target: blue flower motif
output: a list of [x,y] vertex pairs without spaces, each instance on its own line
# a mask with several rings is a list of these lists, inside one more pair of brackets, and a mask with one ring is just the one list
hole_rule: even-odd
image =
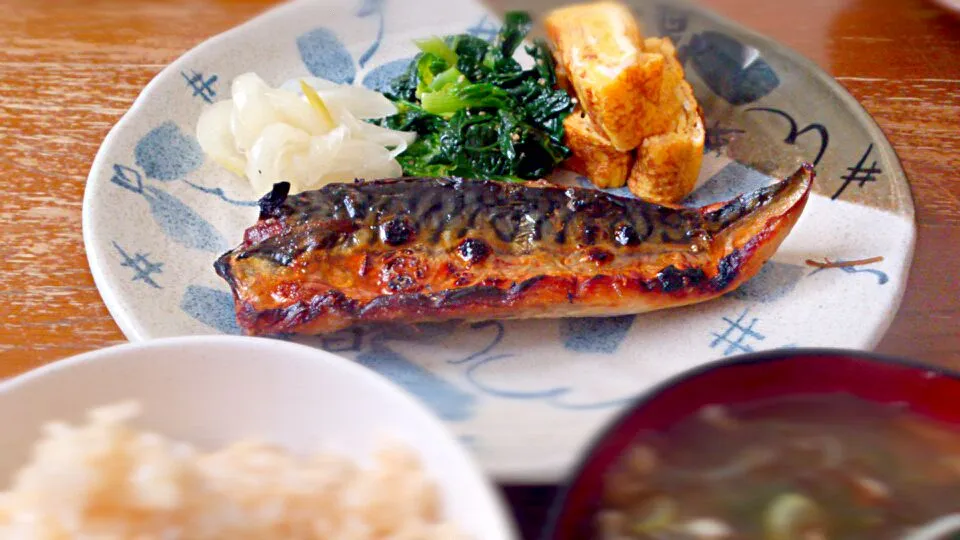
[[365,17],[382,12],[383,6],[385,4],[385,0],[362,0],[361,6],[358,10],[356,14],[359,17]]
[[449,335],[458,324],[455,320],[441,323],[421,324],[414,327],[404,326],[354,327],[331,334],[320,336],[307,341],[325,350],[339,354],[356,353],[357,362],[386,377],[420,399],[439,416],[449,421],[467,420],[475,414],[477,398],[420,365],[398,349],[397,345],[404,342],[431,343]]
[[560,334],[566,349],[577,352],[612,354],[617,350],[627,334],[635,319],[636,315],[625,315],[627,316],[572,318],[560,320]]
[[460,421],[468,419],[475,414],[476,397],[460,389],[381,343],[373,342],[369,349],[357,355],[357,362],[381,374],[419,398],[441,417],[449,421]]
[[151,213],[157,223],[167,236],[187,247],[214,253],[220,253],[227,249],[227,243],[220,233],[195,211],[174,196],[151,186],[145,186],[144,198],[148,201]]
[[153,186],[146,185],[140,172],[124,165],[114,164],[114,173],[110,181],[116,185],[141,196],[147,201],[152,217],[167,236],[184,246],[210,252],[220,252],[226,249],[226,242],[216,229],[196,212],[177,198]]
[[170,181],[182,178],[202,165],[204,158],[202,150],[197,141],[192,137],[183,134],[177,125],[169,121],[161,124],[146,134],[137,144],[134,151],[136,164],[140,167],[148,178],[164,181]]
[[379,48],[383,38],[385,22],[383,12],[383,6],[386,0],[364,0],[357,14],[358,17],[363,18],[372,16],[376,16],[378,21],[378,29],[375,39],[365,52],[361,55],[358,62],[360,67],[364,67],[368,61],[372,58]]
[[383,93],[389,90],[391,82],[406,71],[413,59],[414,58],[410,57],[392,61],[377,67],[366,74],[361,84],[369,89]]
[[203,286],[188,285],[181,300],[180,308],[188,315],[196,320],[225,334],[240,334],[241,332],[235,318],[233,297],[225,291]]
[[487,395],[504,399],[521,400],[540,400],[556,408],[574,411],[586,411],[620,407],[635,399],[634,395],[603,399],[598,401],[584,401],[578,402],[568,401],[575,388],[568,386],[559,386],[549,387],[537,390],[514,390],[485,383],[482,376],[483,368],[515,358],[516,354],[500,354],[479,359],[472,363],[465,372],[466,379],[480,391]]
[[731,37],[711,30],[694,35],[685,51],[685,58],[692,59],[694,69],[714,93],[733,105],[741,105],[757,101],[767,95],[779,86],[780,80],[772,68],[762,57],[756,48],[743,44]]
[[331,30],[324,28],[317,28],[298,37],[296,41],[302,60],[310,73],[314,76],[342,84],[351,84],[355,81],[356,71],[353,58],[339,39]]

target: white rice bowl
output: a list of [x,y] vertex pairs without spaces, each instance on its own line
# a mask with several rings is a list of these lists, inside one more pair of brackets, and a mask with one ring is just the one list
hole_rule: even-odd
[[384,539],[399,540],[516,538],[500,499],[473,462],[440,423],[410,397],[375,374],[348,361],[314,349],[275,340],[218,336],[170,339],[111,348],[52,365],[0,385],[0,425],[5,425],[0,453],[0,537],[4,540],[149,540]]

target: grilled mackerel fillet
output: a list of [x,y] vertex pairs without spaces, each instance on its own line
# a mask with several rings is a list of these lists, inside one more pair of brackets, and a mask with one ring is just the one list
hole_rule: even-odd
[[576,316],[606,316],[637,313],[705,301],[729,292],[754,275],[779,246],[803,211],[814,176],[813,167],[805,165],[787,180],[725,202],[697,209],[667,207],[587,189],[440,178],[406,178],[328,185],[319,190],[288,196],[288,184],[278,184],[260,202],[260,220],[246,231],[242,245],[218,258],[214,269],[232,287],[238,323],[248,335],[329,333],[359,323],[392,321],[410,323],[450,319],[537,318]]

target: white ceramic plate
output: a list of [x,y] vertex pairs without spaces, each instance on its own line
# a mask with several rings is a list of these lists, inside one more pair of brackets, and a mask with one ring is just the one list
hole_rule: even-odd
[[[649,34],[668,35],[677,42],[708,122],[708,150],[698,188],[689,204],[717,201],[769,182],[771,176],[791,173],[799,157],[816,163],[819,175],[814,194],[793,233],[759,276],[733,294],[708,304],[632,317],[427,325],[417,333],[390,330],[350,331],[306,341],[354,359],[392,379],[431,406],[472,449],[488,471],[503,481],[554,481],[563,475],[591,436],[637,394],[669,376],[712,359],[743,352],[798,346],[873,348],[891,322],[902,295],[913,250],[915,231],[909,188],[896,157],[877,126],[843,89],[809,62],[773,42],[696,8],[665,7],[645,0],[634,5]],[[133,340],[188,334],[237,333],[229,290],[211,268],[216,257],[240,241],[243,230],[256,221],[255,200],[261,195],[204,158],[192,134],[202,108],[229,94],[229,81],[245,71],[256,71],[272,84],[308,74],[377,87],[398,71],[415,52],[412,38],[463,31],[489,38],[498,26],[498,16],[474,0],[432,2],[303,0],[280,7],[193,49],[158,75],[106,139],[91,170],[84,202],[84,237],[92,271],[105,302],[124,333]],[[856,260],[880,256],[882,263],[819,271],[804,264],[807,259]],[[537,0],[517,1],[509,4],[538,11]]]
[[11,474],[25,463],[44,423],[59,419],[77,423],[88,409],[134,399],[142,405],[143,413],[135,425],[210,450],[251,438],[279,444],[291,451],[309,453],[329,449],[364,461],[385,438],[406,443],[420,455],[427,473],[439,486],[446,516],[476,540],[507,540],[517,537],[505,505],[476,462],[429,410],[394,384],[333,354],[296,344],[267,339],[232,336],[191,336],[109,347],[57,362],[0,384],[0,486],[7,486]]

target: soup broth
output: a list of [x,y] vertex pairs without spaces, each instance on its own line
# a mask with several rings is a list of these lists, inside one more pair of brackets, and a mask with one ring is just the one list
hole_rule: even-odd
[[594,523],[595,538],[605,540],[647,539],[776,540],[887,540],[960,540],[960,432],[893,406],[879,405],[840,395],[761,402],[734,408],[710,406],[661,433],[643,433],[606,475],[604,498]]

